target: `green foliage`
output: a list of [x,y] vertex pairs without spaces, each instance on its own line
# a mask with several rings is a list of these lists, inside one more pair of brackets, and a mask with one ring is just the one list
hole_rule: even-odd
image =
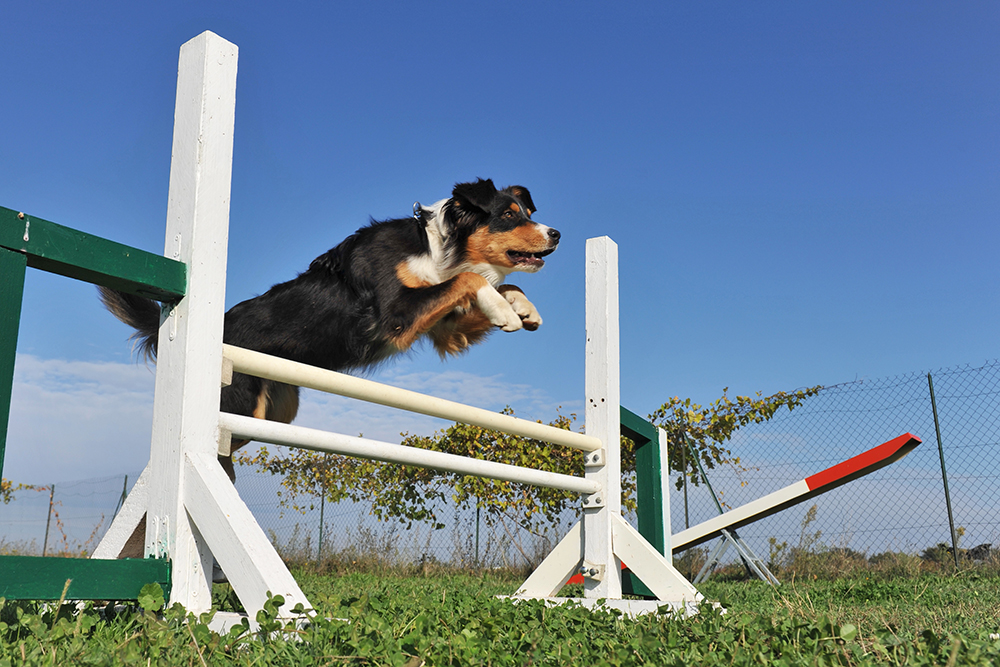
[[160,610],[165,604],[165,597],[161,586],[156,583],[150,583],[142,587],[137,601],[140,607],[148,612],[154,613]]
[[[461,508],[480,507],[488,526],[510,521],[538,535],[557,528],[563,511],[578,504],[578,494],[558,490],[362,459],[297,450],[273,454],[263,446],[255,456],[238,457],[239,462],[282,477],[281,504],[301,510],[311,507],[322,493],[332,503],[343,499],[370,503],[373,513],[381,519],[398,519],[410,527],[413,522],[427,522],[436,528],[444,527],[436,512],[446,503]],[[579,476],[584,472],[583,459],[578,451],[471,425],[457,423],[429,437],[404,434],[403,445],[485,460]],[[635,510],[634,446],[630,439],[622,438],[623,504],[627,510]],[[576,416],[559,415],[549,425],[571,431]],[[514,415],[508,407],[503,414]]]
[[125,666],[252,665],[542,665],[957,665],[992,665],[1000,661],[995,610],[1000,604],[1000,578],[921,577],[910,581],[867,583],[863,580],[787,584],[777,589],[753,582],[707,585],[705,593],[726,600],[727,614],[705,604],[697,616],[684,619],[666,613],[629,620],[610,610],[592,612],[577,606],[547,607],[539,601],[512,602],[494,596],[513,591],[518,582],[489,575],[413,578],[370,576],[324,577],[299,574],[300,584],[320,612],[302,629],[276,615],[282,598],[272,596],[257,617],[262,632],[252,634],[245,623],[222,635],[209,630],[210,613],[195,618],[176,606],[160,614],[95,609],[0,602],[0,665],[121,665]]
[[743,610],[758,610],[765,615],[769,610],[803,619],[827,618],[844,628],[849,624],[857,629],[856,641],[865,656],[855,664],[941,664],[990,664],[990,652],[1000,650],[1000,622],[995,615],[1000,603],[1000,579],[995,572],[985,576],[972,572],[955,575],[925,574],[907,578],[878,577],[875,573],[860,572],[854,576],[828,581],[796,578],[775,589],[757,582],[709,582],[701,587],[706,596],[720,596],[733,614]]
[[[869,557],[864,553],[842,546],[831,546],[821,541],[822,531],[813,531],[809,528],[817,518],[817,505],[813,504],[806,512],[800,524],[800,537],[796,546],[772,537],[768,539],[768,567],[779,579],[800,578],[835,580],[857,576],[885,579],[900,577],[909,578],[924,574],[930,574],[955,570],[951,546],[941,543],[923,550],[919,556],[908,553],[885,551]],[[959,549],[961,566],[983,572],[998,572],[997,560],[989,557],[975,562],[968,558],[965,550]],[[722,569],[723,576],[731,578],[744,576],[743,568],[730,565]],[[959,528],[956,533],[963,534],[965,529]]]
[[676,481],[677,488],[681,488],[685,473],[691,483],[697,485],[701,483],[696,460],[685,446],[685,436],[706,469],[710,470],[721,464],[740,465],[740,458],[724,445],[740,427],[768,421],[783,407],[790,411],[799,406],[808,398],[817,394],[823,387],[815,386],[790,393],[780,392],[763,398],[760,391],[753,397],[738,395],[734,401],[728,397],[728,388],[724,388],[722,397],[705,407],[688,399],[672,398],[650,415],[650,421],[668,432],[670,470],[680,473]]
[[[928,548],[921,552],[920,557],[927,561],[940,564],[954,564],[955,559],[953,546],[942,542]],[[959,545],[961,544],[961,539],[965,533],[965,528],[960,526],[955,529],[955,535]],[[959,560],[966,556],[966,550],[959,546],[958,551]]]
[[15,499],[15,492],[22,490],[48,490],[44,487],[38,487],[28,484],[19,484],[15,485],[8,479],[4,478],[0,478],[0,500],[6,505]]

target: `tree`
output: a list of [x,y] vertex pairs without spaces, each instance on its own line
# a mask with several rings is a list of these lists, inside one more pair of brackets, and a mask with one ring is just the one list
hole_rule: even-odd
[[[449,500],[460,508],[477,507],[485,513],[488,524],[511,522],[536,534],[542,534],[557,526],[565,509],[575,506],[579,495],[569,492],[408,466],[294,449],[283,455],[272,455],[268,448],[262,447],[255,456],[237,454],[239,463],[282,476],[281,504],[303,512],[323,493],[331,503],[345,499],[370,503],[372,513],[380,519],[398,519],[410,526],[414,522],[428,522],[435,528],[445,527],[436,513]],[[578,476],[584,473],[583,457],[575,450],[475,426],[457,423],[429,437],[403,433],[402,445]],[[635,509],[635,489],[634,474],[623,479],[623,501],[628,509]],[[626,438],[622,438],[623,470],[634,472],[633,444]],[[577,416],[560,414],[549,425],[569,431]],[[514,416],[513,410],[508,407],[502,413]]]
[[672,398],[649,416],[650,421],[667,432],[669,445],[668,452],[670,470],[680,473],[675,484],[681,489],[685,473],[696,486],[701,480],[695,457],[691,456],[692,447],[706,469],[712,469],[721,463],[740,467],[740,459],[725,445],[739,428],[752,423],[762,423],[771,419],[778,410],[784,407],[790,411],[799,406],[808,398],[817,394],[823,386],[814,386],[789,393],[781,392],[765,397],[758,391],[754,397],[737,396],[735,401],[728,397],[728,387],[723,389],[723,396],[705,408],[689,399]]

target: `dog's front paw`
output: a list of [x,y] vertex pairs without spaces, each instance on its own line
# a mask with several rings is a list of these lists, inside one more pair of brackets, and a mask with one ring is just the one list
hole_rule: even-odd
[[486,286],[478,290],[476,299],[478,308],[486,315],[490,322],[505,331],[511,332],[521,329],[523,325],[521,317],[516,313],[507,299],[491,286]]
[[532,331],[537,330],[542,323],[542,319],[539,313],[535,307],[518,287],[511,285],[502,285],[497,288],[521,320],[523,327],[527,330]]

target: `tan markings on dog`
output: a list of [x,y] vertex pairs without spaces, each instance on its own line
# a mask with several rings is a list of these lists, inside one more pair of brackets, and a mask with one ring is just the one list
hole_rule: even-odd
[[257,398],[257,401],[252,416],[258,419],[266,419],[269,389],[269,383],[265,382]]
[[520,213],[521,210],[517,203],[512,203],[509,207],[509,209],[516,213]]
[[475,309],[462,314],[448,317],[434,326],[428,333],[437,352],[442,358],[449,354],[455,355],[463,352],[470,346],[477,343],[487,336],[495,327],[481,310]]
[[404,260],[397,265],[396,270],[397,277],[403,285],[409,288],[419,288],[426,287],[432,284],[432,283],[415,275],[412,270],[409,264],[409,260]]
[[[520,197],[524,196],[524,191],[519,188],[515,187],[510,190],[513,195]],[[525,207],[526,214],[529,218],[534,211],[527,207]]]
[[284,423],[291,423],[297,414],[299,403],[298,393],[294,387],[286,384],[278,383],[272,383],[270,393],[269,402],[266,419]]
[[500,262],[492,261],[504,257],[506,250],[500,247],[498,243],[499,234],[492,234],[485,228],[479,228],[469,238],[466,247],[466,255],[467,259],[470,264],[496,264]]
[[502,233],[492,233],[485,227],[477,229],[469,238],[467,246],[467,258],[470,264],[484,263],[499,266],[514,266],[514,262],[507,256],[507,251],[530,252],[541,252],[548,249],[548,241],[542,233],[532,225],[523,225]]
[[539,230],[536,224],[518,226],[506,234],[530,246],[529,251],[540,252],[548,248],[549,244],[548,238]]
[[449,288],[434,302],[430,304],[420,313],[408,327],[392,336],[390,342],[401,350],[408,349],[416,340],[420,336],[427,332],[445,317],[457,308],[466,309],[471,308],[479,289],[490,285],[481,275],[468,272],[463,272],[452,278]]
[[293,386],[269,381],[265,381],[257,400],[257,404],[253,412],[253,417],[263,419],[285,423],[289,423],[295,418],[298,408],[298,395]]

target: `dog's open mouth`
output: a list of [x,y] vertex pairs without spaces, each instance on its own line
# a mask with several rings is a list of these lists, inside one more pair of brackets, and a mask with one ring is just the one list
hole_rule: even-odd
[[510,261],[515,265],[530,266],[542,266],[544,262],[543,258],[552,253],[555,249],[554,247],[543,251],[534,253],[508,250],[506,254]]

